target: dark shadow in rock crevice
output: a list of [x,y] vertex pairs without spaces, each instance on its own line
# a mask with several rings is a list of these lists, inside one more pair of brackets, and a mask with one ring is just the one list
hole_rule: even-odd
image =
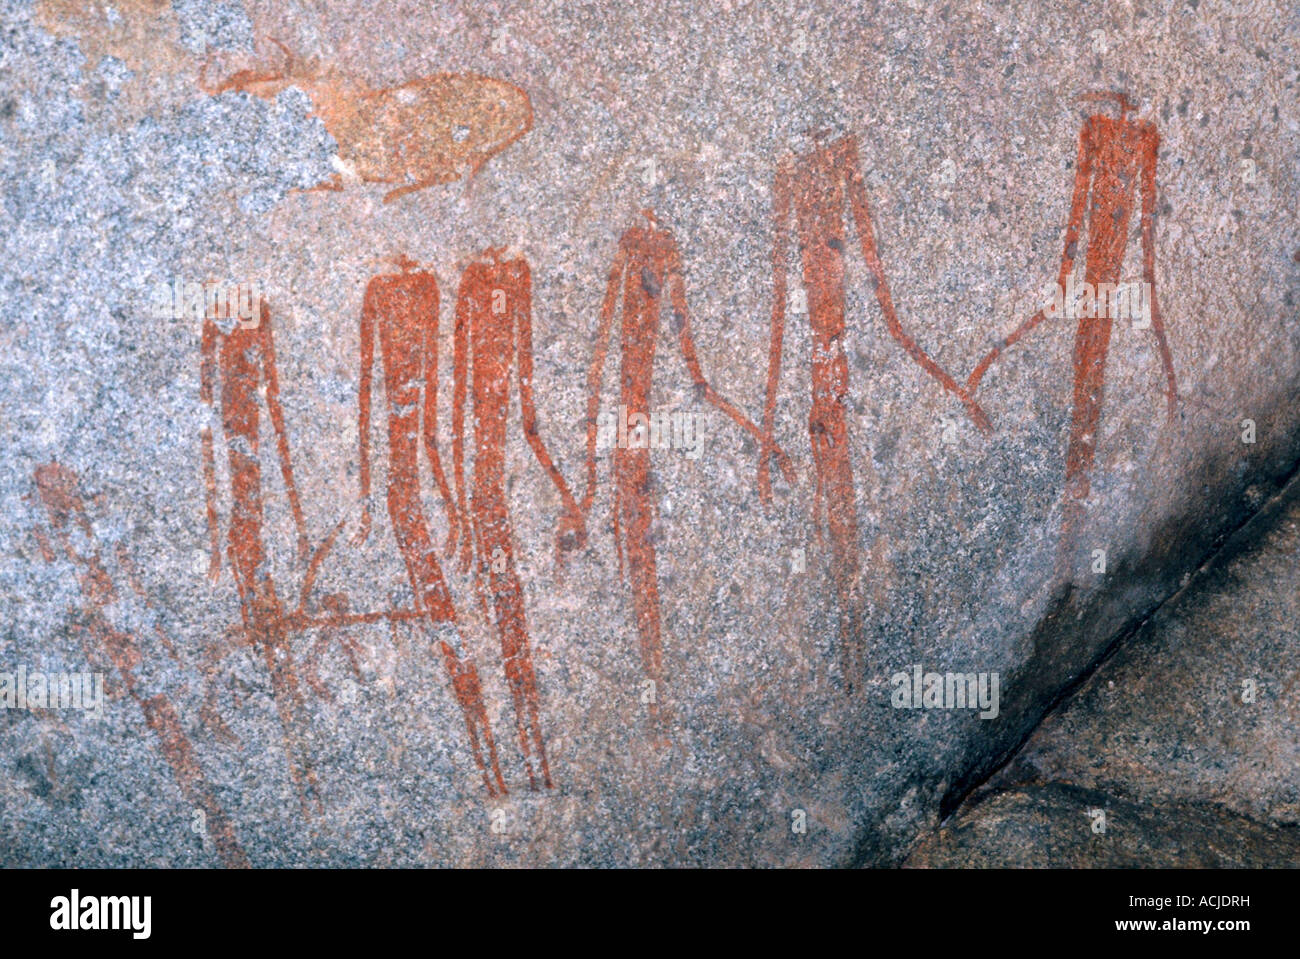
[[[1252,455],[1256,468],[1242,470],[1243,451],[1235,446],[1205,453],[1196,471],[1184,480],[1184,508],[1160,524],[1148,537],[1149,548],[1140,556],[1118,556],[1107,586],[1087,594],[1065,583],[1056,590],[1042,619],[1027,639],[1032,654],[1024,665],[1004,681],[1004,687],[1021,691],[1014,700],[1004,701],[1004,720],[1012,732],[988,738],[986,750],[973,753],[970,764],[941,793],[938,804],[939,821],[944,824],[992,777],[1017,755],[1044,720],[1072,698],[1103,664],[1135,637],[1156,613],[1256,542],[1300,493],[1300,435],[1288,433],[1269,448]],[[884,865],[899,858],[883,855],[881,839],[868,829],[859,841],[855,862],[860,865]],[[1260,422],[1279,429],[1295,413],[1292,393],[1286,390]],[[1098,651],[1080,667],[1071,652],[1092,646]]]

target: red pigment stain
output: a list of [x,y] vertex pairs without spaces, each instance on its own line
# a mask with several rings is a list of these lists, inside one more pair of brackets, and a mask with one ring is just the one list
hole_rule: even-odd
[[[416,264],[402,257],[398,264],[402,272],[372,277],[364,295],[361,324],[361,372],[359,402],[360,476],[362,504],[368,503],[371,486],[369,441],[375,344],[377,336],[382,357],[387,411],[389,454],[387,502],[391,522],[419,608],[433,625],[446,624],[455,629],[456,616],[420,500],[419,453],[422,445],[447,509],[449,527],[448,552],[454,547],[458,519],[436,444],[439,290],[435,275],[415,269]],[[506,792],[485,707],[477,667],[445,637],[437,642],[447,674],[463,714],[471,749],[489,797]],[[367,537],[370,523],[368,511],[364,513],[359,541]]]
[[[1167,416],[1172,421],[1178,401],[1174,368],[1155,291],[1154,238],[1157,157],[1160,139],[1154,123],[1128,118],[1134,106],[1123,94],[1097,93],[1083,96],[1083,100],[1116,102],[1120,110],[1118,119],[1095,113],[1087,118],[1080,133],[1072,199],[1058,277],[1058,289],[1064,289],[1077,261],[1079,233],[1086,228],[1085,280],[1095,290],[1102,284],[1116,284],[1120,278],[1137,190],[1141,191],[1140,226],[1144,281],[1149,292],[1150,319],[1166,378]],[[1073,352],[1073,403],[1066,458],[1063,526],[1056,573],[1067,577],[1090,488],[1102,404],[1105,368],[1112,326],[1109,310],[1094,310],[1103,315],[1079,317]],[[1046,318],[1046,311],[1040,309],[986,355],[971,374],[967,386],[973,395],[986,371],[1005,348],[1011,346]]]
[[46,510],[50,532],[68,560],[78,568],[78,579],[88,606],[84,623],[79,626],[95,649],[106,654],[119,674],[129,696],[137,703],[186,802],[204,811],[206,829],[225,868],[249,868],[249,862],[234,833],[233,827],[201,768],[175,707],[164,694],[147,695],[140,687],[135,672],[143,660],[142,645],[135,637],[113,627],[106,616],[106,608],[117,601],[118,594],[97,549],[84,555],[74,546],[69,527],[74,525],[88,542],[93,543],[93,534],[80,493],[78,476],[71,470],[55,462],[37,467],[34,477],[39,496]]
[[983,431],[991,429],[986,416],[973,398],[916,343],[899,322],[875,241],[855,136],[846,136],[827,144],[818,135],[816,149],[781,163],[774,184],[775,241],[773,251],[774,302],[764,423],[758,482],[762,501],[771,502],[769,459],[773,444],[777,388],[779,383],[787,296],[786,256],[791,243],[790,226],[792,219],[802,260],[802,283],[806,294],[813,345],[811,364],[812,402],[809,419],[809,433],[816,475],[814,525],[819,543],[825,526],[831,544],[831,564],[839,608],[841,649],[846,686],[851,693],[865,666],[859,588],[860,563],[852,461],[845,412],[849,387],[848,366],[843,343],[846,330],[844,281],[846,238],[845,207],[847,199],[863,257],[873,277],[876,297],[890,334],[918,365],[961,401],[972,421]]
[[[531,270],[523,257],[501,260],[502,251],[490,248],[462,273],[456,306],[453,417],[454,470],[461,518],[468,524],[461,542],[463,566],[474,565],[475,580],[485,618],[495,622],[501,645],[505,672],[513,701],[517,733],[531,788],[538,789],[538,772],[532,764],[535,756],[543,785],[552,786],[541,727],[538,689],[533,665],[521,583],[518,575],[505,484],[504,461],[512,381],[517,382],[524,437],[563,501],[567,526],[581,539],[582,522],[579,507],[540,437],[533,394]],[[467,508],[465,473],[465,416],[468,397],[473,419],[473,476]]]

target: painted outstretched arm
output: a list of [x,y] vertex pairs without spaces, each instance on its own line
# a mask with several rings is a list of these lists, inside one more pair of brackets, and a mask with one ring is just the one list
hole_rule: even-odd
[[420,318],[424,377],[423,443],[440,493],[444,501],[448,525],[448,535],[445,550],[447,556],[452,555],[457,541],[459,520],[455,502],[439,454],[437,442],[438,352],[438,341],[439,298],[435,288],[428,314]]
[[370,453],[370,439],[372,388],[372,374],[374,362],[375,318],[372,299],[368,294],[363,301],[361,321],[359,408],[358,424],[361,522],[353,541],[355,545],[361,545],[368,538],[371,527],[371,516],[369,507],[371,490]]
[[[1073,271],[1081,225],[1089,193],[1093,160],[1092,125],[1089,121],[1080,132],[1075,168],[1075,181],[1056,288],[1064,295],[1066,280]],[[1043,308],[1024,321],[1010,334],[993,347],[981,360],[968,379],[967,388],[970,395],[974,395],[983,376],[1004,349],[1008,348],[1043,322],[1047,315]]]
[[773,303],[768,375],[767,379],[757,478],[760,500],[765,505],[771,505],[770,460],[776,449],[774,437],[776,397],[779,380],[782,354],[787,287],[786,263],[787,233],[791,212],[790,198],[792,169],[788,160],[779,169],[774,182],[774,234],[772,256],[773,290]]
[[264,299],[261,303],[258,335],[262,343],[262,355],[264,375],[266,380],[266,398],[268,409],[277,441],[277,450],[283,478],[290,503],[298,538],[297,544],[299,559],[304,562],[308,561],[310,551],[306,534],[303,512],[293,472],[283,410],[280,404],[277,368],[269,309]]
[[991,423],[969,391],[961,386],[921,348],[903,328],[897,316],[886,275],[878,253],[868,203],[864,179],[859,162],[856,138],[847,136],[841,145],[840,169],[846,171],[846,183],[851,209],[863,256],[875,279],[875,293],[891,335],[918,365],[961,401],[971,419],[982,432],[988,433],[992,431]]
[[596,480],[596,453],[598,430],[598,418],[604,362],[607,354],[615,311],[618,305],[620,289],[628,257],[626,249],[621,242],[618,252],[610,270],[605,297],[602,306],[595,347],[587,381],[588,400],[586,422],[587,428],[586,487],[581,506],[581,514],[585,518],[589,513],[595,498]]
[[539,434],[533,390],[534,363],[532,346],[530,277],[525,276],[521,307],[518,312],[515,328],[521,415],[525,436],[537,459],[554,485],[563,502],[564,512],[557,534],[557,564],[562,563],[565,545],[571,548],[581,547],[585,542],[586,536],[584,516],[569,487],[550,456]]
[[679,343],[691,377],[697,389],[707,401],[723,412],[758,442],[761,450],[767,445],[775,454],[788,483],[794,484],[794,472],[788,457],[773,440],[741,411],[717,392],[708,382],[702,371],[690,329],[689,313],[686,300],[682,265],[678,251],[674,249],[668,268],[668,282],[674,325],[679,334]]
[[[220,535],[213,433],[210,424],[205,424],[201,433],[207,525],[210,543],[208,577],[215,582],[220,576]],[[215,323],[209,317],[203,321],[201,348],[200,390],[202,402],[212,411],[214,407],[215,382],[217,375],[217,348],[219,332]]]
[[1156,339],[1167,381],[1167,418],[1171,422],[1175,415],[1178,400],[1174,368],[1157,299],[1154,270],[1154,229],[1156,186],[1156,169],[1159,141],[1158,133],[1153,128],[1143,139],[1143,148],[1141,160],[1141,177],[1139,187],[1142,193],[1141,222],[1141,236],[1143,255],[1143,275],[1149,300],[1151,326]]

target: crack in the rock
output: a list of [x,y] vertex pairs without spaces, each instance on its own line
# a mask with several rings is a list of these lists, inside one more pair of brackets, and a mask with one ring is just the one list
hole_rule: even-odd
[[[983,775],[955,785],[941,798],[938,828],[947,825],[968,800],[1018,756],[1036,731],[1067,702],[1131,639],[1141,633],[1159,612],[1207,582],[1212,575],[1220,571],[1233,559],[1246,552],[1275,527],[1285,509],[1300,497],[1300,460],[1296,460],[1284,475],[1279,490],[1222,537],[1220,545],[1209,552],[1182,585],[1157,603],[1141,617],[1116,633],[1099,654],[1068,683],[1063,686],[1035,721],[1027,727],[1019,738]],[[1063,598],[1059,608],[1064,608],[1069,592]]]

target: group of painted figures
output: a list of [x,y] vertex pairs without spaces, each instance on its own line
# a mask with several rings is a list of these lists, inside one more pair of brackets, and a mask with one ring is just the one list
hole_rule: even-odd
[[[845,685],[851,690],[865,670],[853,467],[845,409],[850,387],[844,345],[847,208],[889,332],[911,358],[957,399],[981,432],[993,429],[974,394],[993,360],[1046,317],[1040,310],[992,349],[963,385],[942,369],[900,325],[876,244],[855,137],[833,139],[817,138],[813,150],[780,163],[774,183],[773,302],[769,362],[761,426],[718,393],[703,375],[692,336],[681,257],[675,238],[650,214],[622,235],[609,275],[588,376],[586,488],[579,502],[541,441],[533,395],[531,273],[526,261],[491,248],[463,272],[455,305],[452,477],[450,484],[436,443],[440,292],[435,275],[404,258],[368,283],[362,304],[359,415],[361,496],[369,502],[372,371],[378,343],[387,409],[389,517],[415,598],[414,609],[351,615],[340,601],[319,616],[304,611],[305,598],[341,523],[314,554],[309,547],[278,396],[271,311],[263,301],[259,323],[243,326],[206,319],[202,339],[202,399],[218,406],[229,466],[230,514],[223,548],[239,594],[244,634],[266,663],[295,782],[305,798],[316,791],[306,748],[294,731],[302,727],[303,694],[290,643],[294,629],[402,618],[428,622],[464,719],[472,754],[489,796],[507,791],[476,668],[458,637],[457,616],[421,502],[419,455],[423,448],[445,507],[449,531],[444,553],[472,571],[480,607],[498,635],[529,787],[552,787],[505,483],[505,443],[516,384],[524,437],[562,499],[556,559],[585,543],[597,482],[597,415],[606,353],[621,300],[621,403],[631,414],[648,414],[656,347],[665,305],[697,393],[757,440],[759,499],[772,501],[771,460],[794,482],[792,462],[774,439],[788,294],[787,259],[796,239],[812,340],[809,433],[815,478],[814,525],[819,542],[826,535]],[[1094,113],[1083,125],[1059,277],[1072,275],[1085,227],[1084,280],[1094,285],[1118,282],[1133,214],[1139,213],[1144,278],[1150,286],[1152,323],[1165,370],[1170,416],[1177,400],[1173,368],[1154,292],[1154,196],[1158,136],[1153,124],[1131,118],[1132,104],[1120,94],[1091,95],[1118,104],[1118,117]],[[657,687],[650,706],[652,726],[665,688],[653,525],[657,508],[650,484],[651,451],[631,445],[612,450],[612,530],[621,573],[628,581],[644,676]],[[1112,320],[1105,315],[1080,317],[1075,341],[1073,407],[1067,451],[1061,555],[1066,563],[1090,486]],[[262,535],[263,509],[259,433],[263,397],[277,441],[277,452],[306,570],[302,602],[290,612],[272,582]],[[188,745],[164,709],[141,702],[183,788],[213,805]],[[85,521],[69,471],[51,464],[37,483],[56,534]],[[212,575],[218,575],[222,551],[212,433],[203,436]],[[83,587],[97,610],[105,603],[99,561],[67,550],[83,567]],[[106,642],[129,687],[132,646],[104,625]],[[471,484],[466,484],[465,417],[468,400],[473,427]],[[365,541],[372,521],[365,511],[356,540]]]

